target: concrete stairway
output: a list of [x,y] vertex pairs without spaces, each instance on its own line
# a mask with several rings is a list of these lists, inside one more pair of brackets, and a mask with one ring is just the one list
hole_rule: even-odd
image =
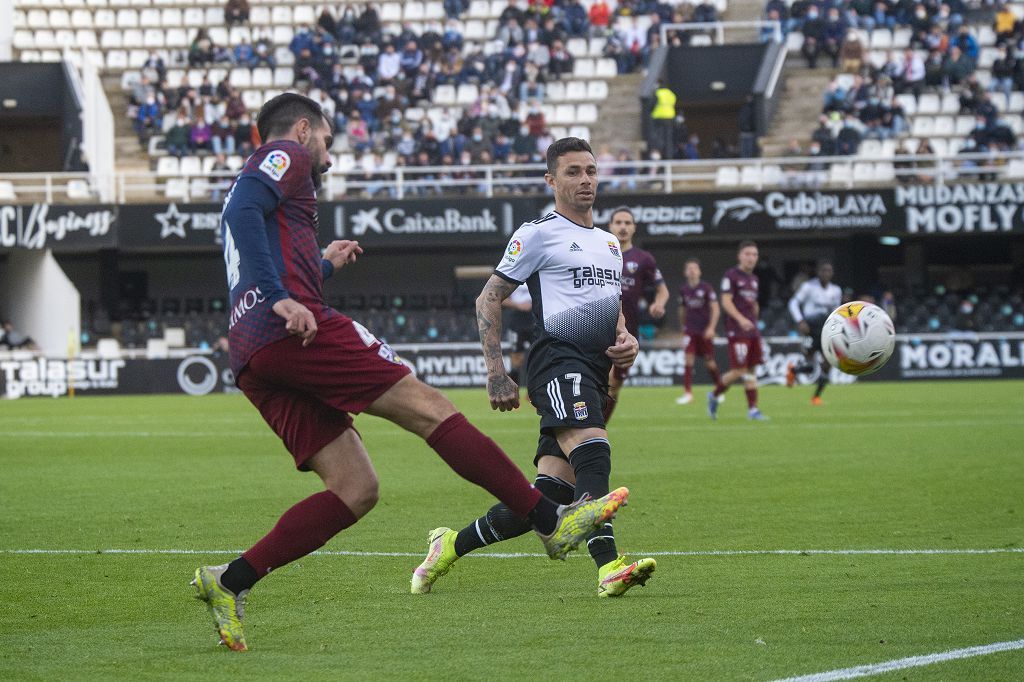
[[129,100],[128,93],[121,88],[120,77],[116,75],[108,75],[103,77],[103,84],[114,119],[115,131],[115,151],[117,159],[117,171],[127,173],[145,173],[150,171],[150,163],[147,150],[143,149],[139,143],[138,137],[133,128],[133,124],[127,115]]
[[640,88],[644,79],[644,74],[637,72],[632,74],[619,75],[608,81],[609,87],[608,98],[598,105],[599,119],[597,123],[591,126],[591,145],[597,154],[605,145],[615,154],[624,149],[630,152],[634,158],[639,158],[640,153],[645,149],[646,144],[642,136],[641,121],[641,109],[639,97]]
[[791,140],[797,139],[803,148],[807,147],[822,110],[822,97],[829,82],[840,71],[821,67],[814,70],[806,68],[805,62],[799,54],[789,53],[783,72],[783,88],[779,101],[779,106],[766,134],[760,141],[763,156],[767,157],[784,155],[785,149]]

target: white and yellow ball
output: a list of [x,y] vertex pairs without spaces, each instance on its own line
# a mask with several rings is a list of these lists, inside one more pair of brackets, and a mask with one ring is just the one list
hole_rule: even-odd
[[824,355],[829,364],[847,374],[861,376],[873,373],[882,367],[893,353],[895,342],[895,330],[893,322],[884,310],[874,304],[861,301],[853,301],[842,305],[831,313],[826,320],[822,330],[821,343]]

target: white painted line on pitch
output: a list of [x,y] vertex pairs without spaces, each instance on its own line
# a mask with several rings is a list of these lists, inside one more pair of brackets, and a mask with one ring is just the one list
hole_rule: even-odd
[[947,661],[956,660],[1008,651],[1024,649],[1024,639],[1015,640],[965,648],[930,654],[897,659],[875,664],[871,664],[776,680],[775,682],[828,682],[877,675],[901,669],[924,666]]
[[[690,556],[694,557],[735,556],[780,556],[863,555],[915,556],[942,555],[984,555],[1024,553],[1024,548],[987,548],[983,549],[847,549],[767,550],[705,550],[637,552],[633,554],[648,556]],[[211,550],[176,549],[133,549],[110,548],[102,549],[0,549],[0,554],[15,555],[88,555],[92,554],[131,555],[194,555],[241,554],[244,550],[219,549]],[[319,550],[312,555],[362,557],[422,557],[424,552]],[[495,559],[533,558],[546,557],[545,553],[513,553],[477,552],[466,556]]]
[[[164,430],[142,431],[138,430],[68,431],[38,430],[1,430],[0,437],[8,438],[166,438],[224,437],[239,438],[246,437],[265,438],[272,434],[267,430],[232,431],[228,430],[194,431],[184,427],[180,430]],[[745,421],[741,423],[708,423],[662,426],[647,426],[637,429],[644,433],[657,432],[669,432],[678,433],[682,427],[686,432],[701,431],[748,431],[752,428],[765,429],[808,430],[835,430],[835,423],[810,423],[788,422],[762,423],[752,426]],[[897,422],[900,427],[944,428],[966,428],[989,425],[998,420],[929,420]],[[485,428],[488,435],[503,435],[522,434],[528,427],[518,428]],[[367,434],[371,440],[393,436],[406,436],[404,431],[394,430]]]

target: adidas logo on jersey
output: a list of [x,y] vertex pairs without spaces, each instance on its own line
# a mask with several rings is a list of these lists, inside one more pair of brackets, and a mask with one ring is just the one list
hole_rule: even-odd
[[582,249],[577,243],[573,242],[570,247],[570,252],[578,252],[582,251]]

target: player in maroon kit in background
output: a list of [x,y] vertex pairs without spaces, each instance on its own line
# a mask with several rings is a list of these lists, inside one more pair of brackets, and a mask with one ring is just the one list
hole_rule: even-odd
[[762,341],[757,325],[759,315],[758,292],[758,278],[753,272],[758,260],[758,246],[752,241],[742,241],[739,246],[737,255],[738,265],[724,273],[721,285],[721,304],[726,314],[726,327],[729,351],[730,369],[722,378],[722,385],[708,394],[708,412],[712,419],[716,419],[719,402],[719,398],[736,379],[743,376],[748,404],[748,418],[752,420],[767,420],[757,406],[757,390],[756,367],[763,362]]
[[[627,207],[619,207],[612,212],[608,229],[619,241],[623,259],[623,270],[621,278],[621,306],[627,330],[635,337],[639,338],[638,328],[639,324],[640,302],[646,290],[655,287],[655,296],[647,310],[653,319],[662,319],[670,294],[654,258],[649,252],[634,246],[632,242],[637,226],[633,213]],[[609,398],[604,409],[605,422],[609,420],[616,406],[618,396],[629,370],[613,367],[609,376]]]
[[676,399],[677,404],[687,404],[692,402],[692,375],[696,356],[704,358],[709,375],[717,388],[723,388],[719,369],[715,360],[713,342],[720,315],[720,308],[715,290],[710,284],[702,280],[699,259],[689,258],[685,263],[684,273],[686,280],[680,289],[679,315],[684,332],[685,367],[684,374],[684,395]]
[[[473,427],[444,395],[416,379],[389,348],[363,326],[323,303],[323,280],[363,252],[355,241],[333,241],[322,258],[317,239],[316,187],[330,165],[332,124],[315,100],[287,92],[266,102],[256,122],[264,144],[248,159],[225,200],[221,228],[231,305],[229,326],[231,363],[239,387],[286,446],[299,470],[316,472],[326,488],[295,504],[282,515],[273,529],[228,565],[198,567],[194,581],[198,598],[207,604],[222,643],[236,651],[247,650],[242,624],[245,599],[253,585],[272,571],[314,551],[371,511],[378,499],[378,478],[350,415],[365,412],[388,420],[421,437],[460,476],[486,489],[537,530],[551,558],[559,558],[615,514],[605,499],[560,506],[540,493],[492,440]],[[209,515],[237,515],[231,504],[248,454],[241,450],[233,469],[225,471],[202,470],[201,478],[225,488],[227,498]]]

